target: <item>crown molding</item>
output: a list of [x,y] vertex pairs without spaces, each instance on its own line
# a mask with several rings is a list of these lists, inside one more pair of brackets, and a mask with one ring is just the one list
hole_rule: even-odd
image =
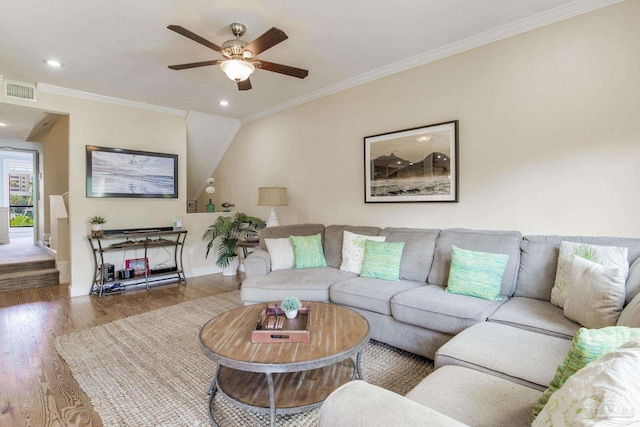
[[446,46],[423,53],[399,62],[382,67],[293,99],[257,113],[239,119],[242,124],[250,122],[305,103],[333,94],[385,77],[423,65],[460,53],[497,41],[530,31],[547,25],[567,19],[624,1],[625,0],[578,0],[573,2],[539,14],[450,44]]
[[37,91],[80,99],[112,104],[122,106],[156,112],[182,117],[186,117],[187,111],[149,104],[123,99],[101,95],[51,85],[39,83],[37,83]]

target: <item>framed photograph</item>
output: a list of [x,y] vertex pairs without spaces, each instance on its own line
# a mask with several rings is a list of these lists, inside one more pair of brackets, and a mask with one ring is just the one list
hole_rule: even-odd
[[86,146],[86,197],[115,198],[178,198],[178,155],[93,146]]
[[196,213],[197,211],[197,201],[195,200],[188,200],[187,203],[187,213]]
[[134,270],[134,275],[137,276],[147,274],[147,276],[150,272],[148,262],[148,258],[140,258],[136,259],[130,259],[126,260],[126,268],[128,269],[130,268]]
[[412,202],[458,202],[458,120],[365,137],[364,142],[365,174],[365,203]]

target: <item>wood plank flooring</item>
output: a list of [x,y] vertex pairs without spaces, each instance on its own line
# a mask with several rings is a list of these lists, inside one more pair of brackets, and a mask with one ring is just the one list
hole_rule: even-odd
[[29,427],[104,426],[90,401],[72,376],[68,366],[55,350],[54,341],[55,337],[186,301],[235,290],[242,279],[240,275],[236,277],[225,277],[220,274],[188,278],[186,286],[169,285],[153,288],[149,291],[138,291],[99,298],[92,296],[69,298],[67,285],[61,285],[0,293],[0,427]]

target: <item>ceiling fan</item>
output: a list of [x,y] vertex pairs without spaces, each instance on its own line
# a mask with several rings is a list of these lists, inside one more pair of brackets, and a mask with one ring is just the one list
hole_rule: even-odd
[[261,53],[287,39],[287,35],[280,29],[273,27],[250,43],[239,39],[247,32],[245,25],[238,23],[231,23],[230,28],[236,38],[225,42],[219,46],[178,25],[169,25],[167,28],[192,40],[220,53],[225,59],[173,65],[167,66],[171,69],[179,70],[220,64],[221,68],[228,78],[236,82],[239,90],[248,90],[252,88],[249,77],[257,68],[303,79],[309,74],[307,70],[256,59],[255,57]]

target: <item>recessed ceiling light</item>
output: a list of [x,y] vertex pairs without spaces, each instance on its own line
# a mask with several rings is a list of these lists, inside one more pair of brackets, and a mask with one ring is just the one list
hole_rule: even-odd
[[8,123],[0,122],[0,127],[6,127],[10,125]]
[[225,100],[221,100],[220,102],[219,100],[219,105],[222,106],[227,106],[229,105],[229,101]]
[[65,66],[64,65],[62,62],[52,59],[44,59],[43,62],[50,66],[58,68],[61,67]]

